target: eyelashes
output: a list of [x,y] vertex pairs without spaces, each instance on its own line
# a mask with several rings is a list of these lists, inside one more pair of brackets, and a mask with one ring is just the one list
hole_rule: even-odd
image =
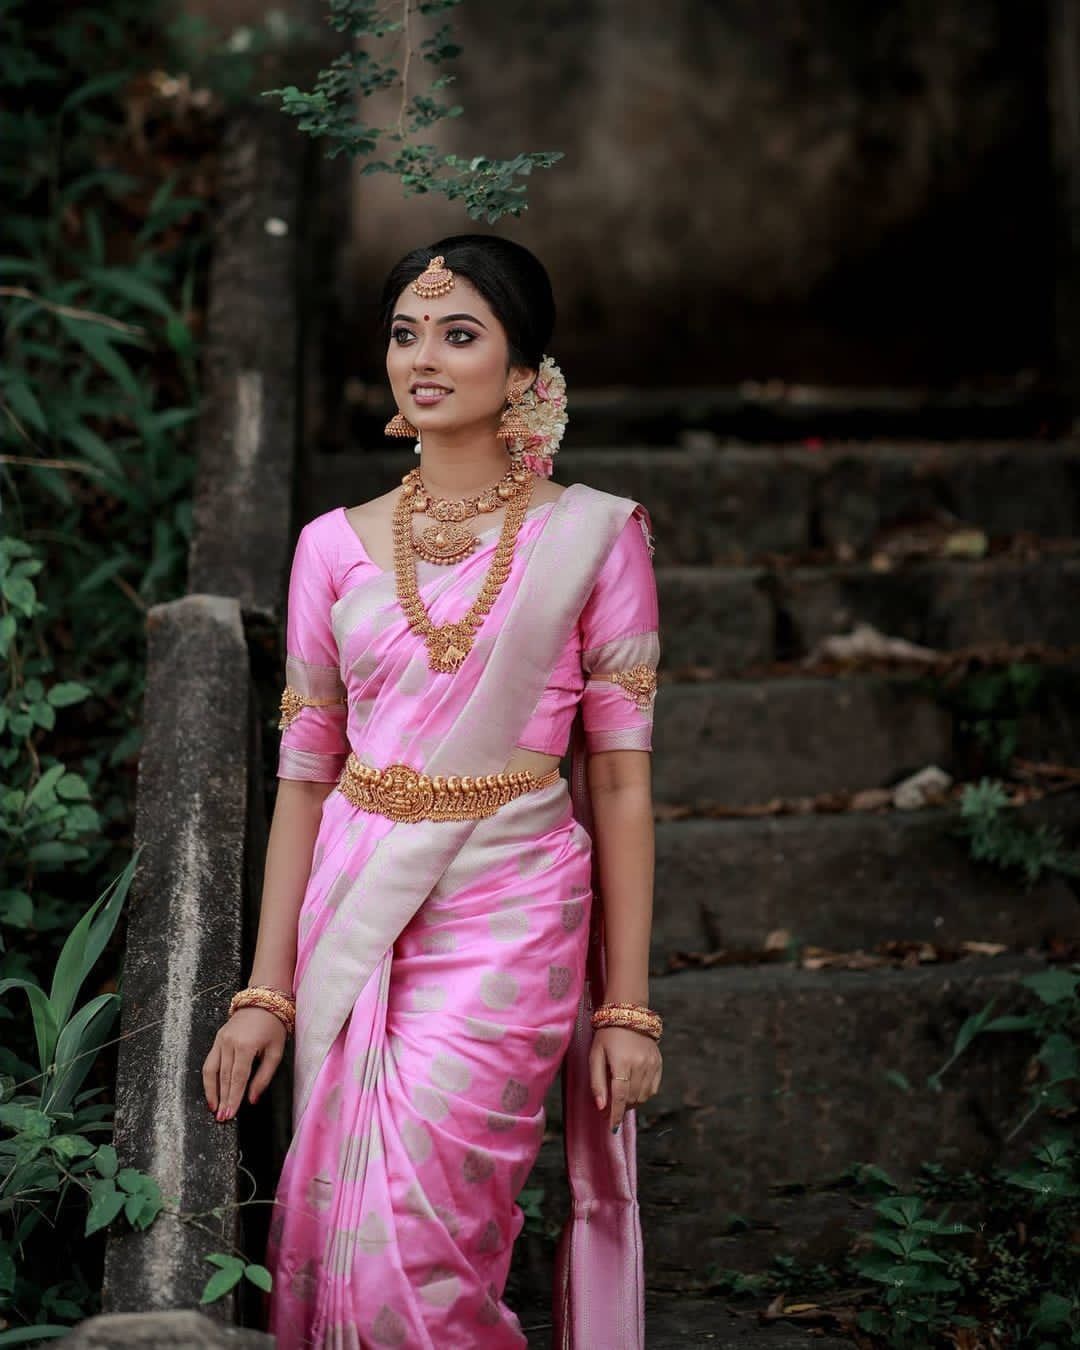
[[[475,335],[468,330],[461,328],[453,328],[446,330],[448,339],[452,334],[461,334],[468,340],[464,342],[454,342],[449,345],[460,346],[470,345],[475,339]],[[400,346],[406,345],[398,340],[402,335],[411,336],[410,330],[399,326],[391,331],[391,343]]]

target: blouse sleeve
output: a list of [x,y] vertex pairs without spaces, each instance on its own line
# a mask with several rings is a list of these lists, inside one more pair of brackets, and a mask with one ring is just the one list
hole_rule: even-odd
[[292,561],[287,605],[285,687],[281,698],[281,736],[277,777],[287,779],[324,782],[336,782],[348,754],[346,689],[340,674],[340,657],[330,621],[330,608],[336,598],[331,573],[313,537],[312,521],[301,530]]
[[599,574],[580,618],[584,682],[582,712],[587,752],[617,749],[652,750],[651,736],[660,650],[658,598],[652,559],[654,550],[650,515],[639,503],[618,537]]

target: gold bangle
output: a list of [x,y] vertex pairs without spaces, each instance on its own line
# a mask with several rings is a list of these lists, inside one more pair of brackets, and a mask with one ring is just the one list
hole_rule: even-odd
[[639,1031],[657,1041],[661,1039],[663,1024],[661,1016],[645,1005],[631,1003],[612,1002],[603,1004],[594,1010],[591,1019],[593,1030],[606,1026],[615,1026]]
[[295,1000],[275,989],[264,986],[250,986],[236,992],[230,1001],[228,1013],[230,1017],[241,1008],[251,1006],[261,1008],[270,1012],[282,1022],[288,1034],[293,1034],[295,1027]]

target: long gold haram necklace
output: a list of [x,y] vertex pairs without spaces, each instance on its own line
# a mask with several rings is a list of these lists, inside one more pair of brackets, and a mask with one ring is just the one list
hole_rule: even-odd
[[411,629],[425,639],[428,649],[429,668],[433,671],[452,674],[459,668],[473,645],[476,631],[495,602],[509,574],[516,539],[528,508],[536,475],[530,472],[526,485],[507,504],[499,540],[493,559],[478,595],[460,620],[437,625],[432,622],[419,594],[412,551],[411,502],[409,494],[403,491],[399,496],[393,519],[394,557],[397,597]]

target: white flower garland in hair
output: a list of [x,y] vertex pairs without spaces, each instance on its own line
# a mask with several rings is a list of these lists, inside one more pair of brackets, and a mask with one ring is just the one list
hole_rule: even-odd
[[553,471],[553,457],[557,452],[568,421],[566,382],[561,370],[550,356],[544,355],[534,385],[527,391],[518,405],[518,411],[529,428],[529,437],[516,439],[513,446],[522,453],[524,464],[534,472],[545,477],[550,477]]

